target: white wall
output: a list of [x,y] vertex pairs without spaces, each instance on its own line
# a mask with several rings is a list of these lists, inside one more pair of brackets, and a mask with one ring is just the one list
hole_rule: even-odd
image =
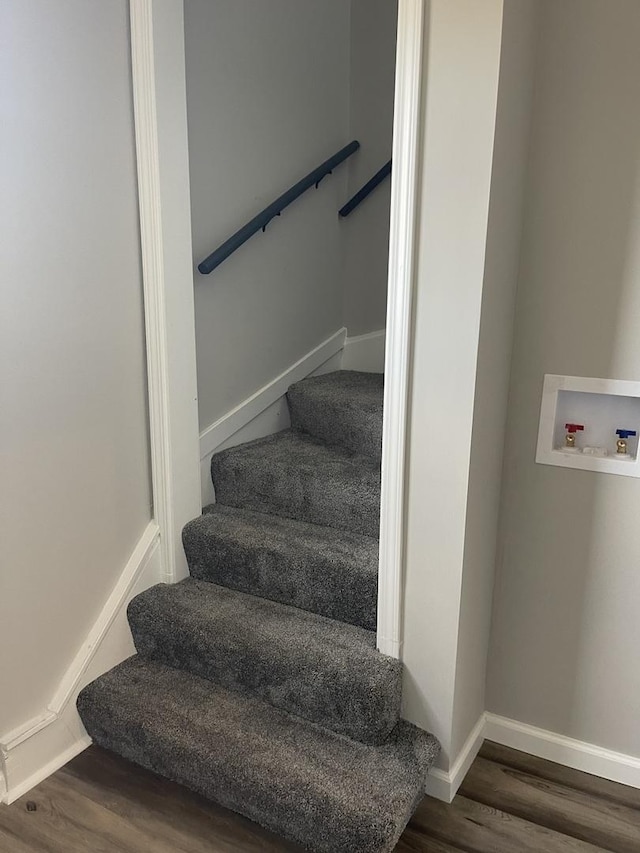
[[[194,262],[198,263],[218,245],[297,180],[350,141],[348,135],[349,65],[349,0],[268,0],[185,0],[185,26]],[[265,235],[257,234],[208,277],[195,272],[195,293],[200,422],[203,429],[238,404],[342,326],[341,235],[337,212],[345,198],[346,166],[342,166],[270,224]]]
[[[503,457],[522,228],[537,36],[537,0],[504,0],[499,86],[479,338],[470,461],[454,706],[452,754],[457,755],[486,707],[485,690],[496,555],[496,546],[502,479]],[[450,431],[455,444],[457,430]]]
[[[350,80],[350,137],[359,139],[362,146],[358,156],[352,159],[348,168],[348,185],[345,201],[361,188],[391,157],[393,121],[397,16],[397,0],[351,0]],[[390,201],[390,182],[388,178],[341,225],[344,238],[344,325],[348,328],[350,337],[384,328],[386,308]]]
[[[464,580],[467,507],[472,494],[469,481],[487,236],[502,34],[503,0],[434,0],[429,4],[424,73],[424,137],[421,151],[422,177],[419,200],[419,223],[408,460],[404,655],[405,666],[404,711],[410,719],[435,732],[442,744],[441,767],[449,771],[458,740],[455,701],[463,701],[463,690],[457,673],[459,624]],[[472,694],[471,713],[484,711]],[[473,695],[475,680],[468,686]]]
[[538,59],[527,206],[519,286],[502,511],[499,566],[495,598],[488,687],[488,708],[498,714],[627,754],[640,756],[640,669],[639,665],[640,535],[637,523],[640,483],[635,479],[535,465],[534,458],[543,373],[554,373],[638,380],[640,373],[640,79],[640,5],[634,0],[543,0],[541,7],[541,39]]
[[11,132],[2,136],[2,282],[0,313],[0,444],[1,450],[0,607],[0,736],[41,712],[96,617],[151,517],[140,260],[132,115],[127,1],[88,3],[84,0],[7,0],[1,4],[0,25],[4,40],[0,63],[2,126]]

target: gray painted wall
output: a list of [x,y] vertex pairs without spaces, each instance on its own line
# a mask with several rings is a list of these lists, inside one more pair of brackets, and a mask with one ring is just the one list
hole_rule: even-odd
[[[185,16],[188,108],[194,260],[199,261],[289,186],[349,141],[349,0],[242,0],[185,0]],[[344,165],[315,191],[310,191],[270,224],[266,235],[258,234],[213,273],[204,277],[195,271],[195,296],[200,424],[203,429],[269,381],[343,325],[340,224],[336,213],[345,199],[346,171]]]
[[640,599],[640,535],[637,522],[640,482],[634,479],[535,465],[534,460],[543,374],[553,373],[639,380],[640,376],[640,104],[640,4],[635,0],[541,0],[541,38],[538,58],[526,216],[518,294],[502,508],[499,564],[495,596],[488,687],[488,708],[493,712],[608,748],[640,757],[638,715],[640,688],[638,603]]
[[151,516],[144,342],[129,48],[127,0],[93,3],[82,0],[4,0],[0,7],[2,106],[2,160],[0,335],[0,649],[0,735],[42,712],[104,603]]
[[[362,149],[349,165],[347,198],[351,196],[391,158],[392,145],[397,15],[397,0],[352,0],[351,10],[350,103],[350,136],[361,141]],[[386,311],[390,199],[391,181],[387,179],[342,225],[344,240],[344,322],[350,335],[358,335],[384,328]]]

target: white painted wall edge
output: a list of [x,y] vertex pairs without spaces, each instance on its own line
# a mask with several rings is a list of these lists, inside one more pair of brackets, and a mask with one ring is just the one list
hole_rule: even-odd
[[216,500],[210,474],[210,462],[214,453],[225,448],[277,432],[288,427],[290,423],[286,401],[284,395],[291,384],[305,378],[326,366],[326,369],[339,369],[346,338],[346,328],[341,328],[244,401],[204,430],[200,436],[200,469],[202,506],[206,506]]
[[569,767],[586,772],[599,777],[640,789],[640,758],[617,752],[491,713],[486,714],[485,738],[505,746]]
[[448,772],[436,768],[430,771],[427,781],[426,793],[439,800],[451,803],[478,753],[485,739],[598,777],[640,789],[640,757],[624,754],[485,711],[478,721]]
[[341,328],[236,407],[209,426],[200,433],[200,460],[210,455],[243,427],[279,400],[286,392],[290,385],[310,375],[333,357],[342,351],[341,369],[384,372],[384,352],[385,330],[379,330],[360,336],[348,337],[346,328]]
[[476,757],[485,739],[486,716],[483,712],[477,722],[448,772],[435,768],[429,772],[427,779],[426,793],[431,796],[446,803],[452,802],[468,771]]
[[421,113],[421,89],[425,0],[399,0],[393,143],[394,174],[391,191],[389,260],[385,357],[385,376],[382,466],[377,639],[379,651],[396,658],[401,657],[404,536],[405,457],[411,345],[411,323],[415,257],[416,215],[418,184],[418,149]]
[[0,802],[10,804],[61,767],[89,745],[91,741],[83,727],[75,706],[75,700],[79,691],[88,683],[135,652],[126,616],[126,606],[135,595],[162,579],[163,571],[160,544],[160,531],[156,522],[150,522],[137,544],[118,581],[98,617],[61,680],[48,706],[40,715],[0,737],[0,756],[3,771],[0,777]]
[[209,426],[200,435],[200,459],[204,458],[228,440],[231,436],[283,396],[291,384],[305,378],[333,356],[344,348],[347,330],[341,328],[236,407]]
[[386,332],[384,328],[365,334],[346,338],[342,360],[342,369],[369,372],[384,372],[385,364],[385,346]]
[[161,534],[163,580],[171,583],[189,574],[180,536],[183,525],[199,513],[197,385],[190,198],[185,75],[183,0],[130,0],[132,80],[140,225],[148,383],[152,485],[154,512]]

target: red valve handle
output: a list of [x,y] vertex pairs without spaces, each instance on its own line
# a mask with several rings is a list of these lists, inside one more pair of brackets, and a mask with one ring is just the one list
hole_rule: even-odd
[[565,424],[565,429],[570,433],[574,433],[577,431],[584,431],[584,425],[569,423]]

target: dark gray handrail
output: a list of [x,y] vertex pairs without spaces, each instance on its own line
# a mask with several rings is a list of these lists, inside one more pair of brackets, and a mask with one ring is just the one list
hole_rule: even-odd
[[346,217],[391,173],[392,167],[392,162],[390,159],[339,211],[339,217]]
[[198,265],[198,270],[203,274],[209,274],[260,229],[265,230],[270,221],[302,194],[313,186],[317,188],[319,184],[326,175],[331,174],[332,170],[354,153],[360,146],[359,142],[354,140],[299,181],[234,234]]

